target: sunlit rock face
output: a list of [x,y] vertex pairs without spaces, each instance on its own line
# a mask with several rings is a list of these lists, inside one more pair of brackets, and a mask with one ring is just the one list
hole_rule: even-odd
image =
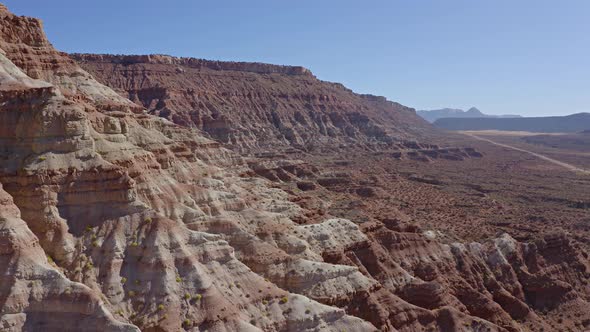
[[306,68],[255,63],[211,61],[191,58],[178,58],[160,55],[136,56],[73,54],[72,58],[104,84],[145,108],[152,114],[158,115],[184,126],[199,128],[209,136],[239,150],[277,149],[289,146],[306,149],[327,148],[340,145],[402,144],[407,140],[415,140],[422,134],[432,129],[430,125],[417,116],[413,110],[380,97],[356,94],[339,84],[319,80]]
[[[3,283],[2,296],[9,300],[2,308],[2,325],[17,331],[41,326],[45,330],[75,330],[88,324],[99,330],[171,330],[198,328],[213,330],[334,330],[349,329],[361,331],[375,329],[370,323],[348,315],[341,309],[327,306],[277,287],[239,261],[223,235],[192,231],[184,225],[224,217],[232,219],[249,205],[239,197],[240,178],[217,166],[242,168],[240,158],[193,131],[180,128],[163,119],[142,114],[138,107],[97,82],[66,56],[54,50],[46,40],[38,20],[13,16],[2,7],[1,71],[1,179],[7,192],[2,191],[3,213],[3,270],[12,283]],[[36,263],[32,277],[18,271],[27,260]],[[33,291],[35,296],[21,299],[11,294]],[[39,286],[26,281],[40,279]],[[48,278],[53,284],[41,284]],[[24,262],[11,259],[15,255]]]

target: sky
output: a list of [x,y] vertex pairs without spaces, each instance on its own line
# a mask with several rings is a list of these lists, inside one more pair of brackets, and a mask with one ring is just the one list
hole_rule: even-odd
[[590,111],[590,1],[582,0],[549,1],[545,0],[390,0],[386,1],[312,0],[287,1],[275,0],[204,1],[198,0],[108,0],[92,1],[70,0],[0,0],[15,14],[42,18],[48,38],[58,50],[69,52],[132,54],[162,54],[218,60],[251,61],[303,66],[310,69],[319,79],[342,83],[357,92],[379,95],[417,109],[462,108],[476,107],[488,114],[519,114],[527,116],[561,115]]

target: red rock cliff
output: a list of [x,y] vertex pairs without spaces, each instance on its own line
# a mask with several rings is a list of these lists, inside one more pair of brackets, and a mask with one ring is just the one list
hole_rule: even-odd
[[305,68],[252,63],[212,61],[156,55],[134,56],[79,54],[71,54],[74,59],[101,82],[113,88],[122,95],[147,108],[151,113],[164,117],[184,126],[196,127],[209,134],[213,138],[235,147],[244,148],[260,148],[287,145],[309,148],[319,145],[333,144],[358,145],[376,143],[388,143],[405,140],[420,140],[431,130],[430,126],[415,114],[414,110],[380,97],[356,94],[341,85],[318,80]]

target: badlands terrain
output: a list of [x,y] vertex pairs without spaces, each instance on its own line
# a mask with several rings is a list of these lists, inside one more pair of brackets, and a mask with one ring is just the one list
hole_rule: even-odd
[[550,138],[526,139],[487,137],[522,150],[508,148],[463,134],[441,132],[417,116],[413,109],[377,96],[357,94],[339,84],[321,81],[305,68],[251,63],[213,61],[157,55],[136,56],[68,54],[57,51],[46,38],[39,19],[15,16],[0,4],[0,331],[583,331],[590,328],[590,177],[520,150],[533,151],[587,170],[590,164],[569,145],[555,147]]

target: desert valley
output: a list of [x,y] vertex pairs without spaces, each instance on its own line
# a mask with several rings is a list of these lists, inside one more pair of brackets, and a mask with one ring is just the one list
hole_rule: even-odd
[[[321,80],[304,67],[242,62],[228,62],[158,55],[68,54],[55,49],[46,36],[40,19],[14,15],[0,4],[0,331],[512,331],[589,331],[590,327],[590,134],[580,129],[569,132],[504,131],[491,128],[441,128],[422,119],[413,108],[374,95],[358,94],[340,84]],[[520,121],[527,118],[485,118],[489,121]]]

